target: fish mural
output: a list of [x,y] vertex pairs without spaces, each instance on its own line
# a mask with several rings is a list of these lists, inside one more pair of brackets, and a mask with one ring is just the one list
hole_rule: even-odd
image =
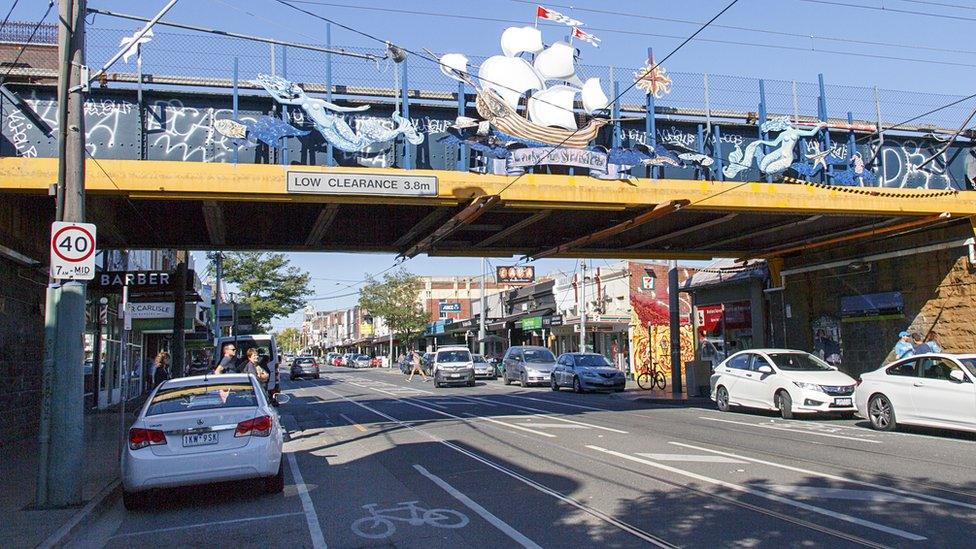
[[258,140],[272,148],[284,147],[282,139],[288,137],[297,137],[309,135],[310,131],[299,129],[277,118],[270,116],[262,116],[255,121],[243,120],[222,119],[214,122],[214,130],[228,139],[232,145],[243,147],[256,145]]

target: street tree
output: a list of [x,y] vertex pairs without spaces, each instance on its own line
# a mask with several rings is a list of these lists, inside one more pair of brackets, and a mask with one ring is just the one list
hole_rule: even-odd
[[408,342],[422,334],[426,328],[428,316],[417,300],[422,284],[419,278],[403,269],[394,272],[383,275],[381,281],[368,275],[365,286],[360,290],[359,305],[375,318],[383,318],[391,332],[399,336],[402,342]]
[[294,327],[288,327],[279,332],[276,337],[278,344],[287,352],[297,352],[301,346],[301,340],[302,334],[300,330]]
[[260,252],[233,252],[223,254],[223,277],[226,282],[236,285],[239,291],[236,301],[250,305],[253,322],[264,331],[269,331],[271,319],[289,315],[301,309],[306,303],[306,299],[312,292],[310,285],[310,275],[291,264],[284,254]]

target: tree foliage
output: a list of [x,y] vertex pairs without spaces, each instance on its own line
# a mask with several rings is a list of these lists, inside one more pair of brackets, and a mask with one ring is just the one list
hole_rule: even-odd
[[375,317],[382,318],[393,333],[399,335],[402,341],[408,341],[423,333],[427,325],[428,316],[417,300],[422,284],[419,278],[402,269],[385,274],[380,281],[371,276],[367,277],[367,284],[360,290],[359,305]]
[[276,337],[278,344],[284,351],[293,353],[299,351],[301,346],[301,340],[302,334],[300,330],[294,327],[288,327],[279,332]]
[[307,298],[312,292],[310,288],[310,275],[297,267],[292,266],[284,254],[259,252],[235,252],[223,254],[223,276],[225,281],[235,284],[240,291],[236,301],[250,305],[254,323],[266,331],[270,329],[270,321],[274,318],[290,315],[304,306]]

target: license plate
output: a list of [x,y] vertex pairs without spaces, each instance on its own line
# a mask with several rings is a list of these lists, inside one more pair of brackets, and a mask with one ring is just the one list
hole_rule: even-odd
[[462,377],[461,374],[450,374],[450,377],[453,378],[458,378]]
[[218,444],[218,433],[214,432],[206,432],[208,433],[188,434],[183,435],[183,440],[182,442],[184,447],[188,447]]
[[842,406],[851,406],[852,404],[852,399],[850,398],[836,398],[835,401],[835,405]]

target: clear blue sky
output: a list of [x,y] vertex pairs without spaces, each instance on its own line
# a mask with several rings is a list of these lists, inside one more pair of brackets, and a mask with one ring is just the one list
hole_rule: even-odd
[[[663,65],[672,72],[699,72],[813,82],[821,72],[829,83],[967,95],[976,91],[976,46],[968,44],[976,18],[976,4],[970,0],[838,0],[824,3],[806,0],[742,0],[695,40],[683,48]],[[498,52],[498,34],[511,23],[470,18],[515,20],[531,24],[535,3],[515,0],[490,0],[478,2],[399,0],[311,0],[294,4],[414,50],[455,51],[473,55],[490,55]],[[643,63],[647,46],[661,59],[698,28],[695,24],[675,21],[703,22],[715,15],[729,0],[639,1],[562,0],[542,4],[583,21],[603,41],[599,49],[584,47],[584,63],[633,67]],[[169,20],[301,42],[324,41],[324,23],[295,12],[271,0],[182,0],[167,16]],[[389,267],[394,259],[388,255],[362,254],[290,254],[295,264],[312,273],[316,296],[346,294],[343,285]],[[419,257],[404,265],[417,274],[479,274],[480,260]],[[165,4],[164,0],[89,0],[89,6],[149,17]],[[30,22],[42,16],[47,3],[37,0],[21,0],[10,19]],[[334,45],[377,47],[377,43],[340,29],[333,29]],[[346,307],[356,302],[353,296],[314,302],[319,308]],[[539,273],[559,268],[572,271],[572,260],[537,262]],[[95,24],[104,27],[134,29],[136,24],[99,17]],[[280,327],[295,322],[299,315],[275,324]],[[886,7],[886,12],[852,6]],[[546,29],[547,39],[560,30]],[[4,14],[11,1],[0,2]]]

